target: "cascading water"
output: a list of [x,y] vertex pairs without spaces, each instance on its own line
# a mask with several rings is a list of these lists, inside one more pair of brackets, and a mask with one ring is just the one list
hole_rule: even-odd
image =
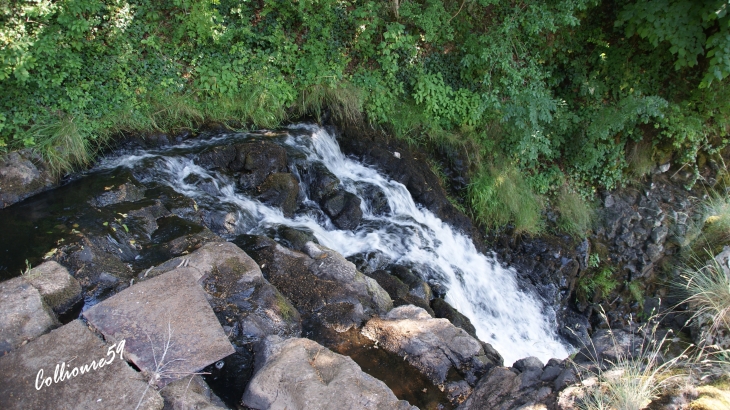
[[225,175],[202,168],[194,163],[195,155],[206,147],[239,142],[251,137],[245,134],[226,135],[206,140],[199,140],[169,149],[139,151],[103,160],[96,169],[109,169],[121,166],[128,167],[139,181],[146,184],[163,184],[195,200],[200,208],[210,212],[225,212],[236,217],[229,221],[231,235],[246,233],[261,234],[282,225],[310,230],[320,243],[347,256],[363,253],[378,252],[395,264],[413,267],[431,283],[437,282],[447,288],[446,300],[473,323],[480,339],[493,345],[503,356],[507,365],[522,357],[535,356],[544,361],[550,358],[564,358],[569,354],[553,329],[554,316],[550,309],[542,307],[535,297],[520,290],[515,279],[515,272],[502,266],[493,258],[479,253],[469,238],[453,229],[429,211],[417,206],[404,185],[388,179],[376,171],[344,156],[335,139],[322,128],[308,125],[291,126],[288,134],[278,139],[301,168],[318,160],[339,178],[345,190],[363,197],[367,187],[376,187],[383,192],[391,210],[387,215],[375,215],[366,197],[362,203],[363,221],[354,231],[338,230],[319,209],[316,203],[306,198],[306,181],[301,182],[304,205],[292,218],[285,217],[279,209],[269,207],[237,190],[235,182]]

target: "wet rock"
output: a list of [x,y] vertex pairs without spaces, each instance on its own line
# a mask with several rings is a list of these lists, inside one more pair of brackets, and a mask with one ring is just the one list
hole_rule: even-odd
[[444,319],[434,319],[423,309],[413,306],[401,306],[394,309],[382,318],[372,318],[362,330],[363,334],[387,350],[403,357],[428,377],[436,384],[445,384],[449,371],[456,370],[469,384],[474,385],[483,374],[497,364],[488,358],[480,342],[467,334],[464,330],[456,327]]
[[393,301],[393,306],[414,305],[424,309],[432,316],[434,316],[434,312],[425,299],[417,297],[410,293],[410,288],[397,277],[383,270],[378,270],[367,275],[376,280],[381,287],[387,292]]
[[156,199],[151,201],[147,204],[144,204],[140,207],[136,209],[132,209],[124,213],[124,220],[127,230],[136,231],[133,233],[140,233],[144,232],[147,235],[151,235],[158,227],[157,220],[164,217],[171,215],[170,211],[164,206],[160,200]]
[[211,390],[200,375],[189,376],[171,383],[159,392],[164,400],[164,405],[163,410],[186,410],[190,409],[207,410],[221,410],[226,409],[225,405]]
[[221,145],[210,148],[198,155],[195,161],[196,164],[204,168],[212,170],[215,169],[228,169],[229,165],[236,159],[237,151],[235,146],[227,145]]
[[31,196],[51,188],[55,185],[56,180],[46,165],[44,165],[41,157],[27,150],[16,152],[12,152],[0,158],[0,209],[4,208]]
[[237,213],[232,210],[231,211],[219,210],[207,211],[203,213],[203,221],[206,226],[216,233],[223,235],[235,233],[238,220]]
[[95,207],[100,208],[123,202],[133,202],[138,201],[144,198],[145,190],[129,182],[122,184],[89,200],[89,204]]
[[304,251],[304,248],[307,242],[319,243],[312,232],[303,228],[295,228],[284,226],[282,226],[277,229],[277,238],[282,244],[284,246],[297,251]]
[[457,410],[486,409],[500,410],[523,409],[546,409],[545,403],[554,400],[551,388],[541,384],[525,383],[527,377],[532,377],[527,373],[516,373],[504,367],[494,367],[479,382],[475,387],[473,392]]
[[369,184],[363,184],[358,187],[358,193],[363,199],[373,215],[382,216],[388,216],[392,212],[385,193],[378,186]]
[[308,192],[309,198],[318,203],[335,192],[340,184],[340,180],[332,173],[320,162],[315,162],[309,165],[307,177],[308,175]]
[[297,208],[297,197],[299,193],[299,184],[296,178],[291,173],[271,173],[259,188],[261,193],[258,197],[262,202],[271,206],[279,207],[287,217],[292,217]]
[[23,278],[36,288],[40,293],[44,301],[57,315],[61,315],[72,309],[76,305],[82,301],[82,290],[78,281],[69,274],[67,269],[54,261],[48,261],[30,270]]
[[39,291],[22,277],[19,277],[0,283],[0,354],[4,354],[45,333],[58,325],[57,319],[44,302]]
[[346,330],[361,323],[372,315],[386,313],[392,306],[392,301],[386,292],[372,279],[357,271],[352,263],[346,260],[338,253],[308,241],[302,253],[285,248],[268,238],[259,236],[243,236],[235,241],[255,258],[266,278],[294,304],[302,315],[314,320],[320,320],[340,330]]
[[147,277],[153,277],[180,268],[186,268],[202,286],[208,295],[209,302],[221,324],[227,328],[226,333],[239,344],[256,342],[268,335],[277,335],[285,337],[298,337],[301,333],[300,316],[298,312],[285,297],[264,278],[256,262],[233,243],[225,242],[216,242],[207,244],[191,254],[172,259],[146,272]]
[[477,338],[476,334],[476,330],[469,318],[460,313],[443,299],[439,298],[436,298],[431,301],[431,306],[434,312],[435,318],[444,318],[450,321],[454,325],[466,331],[470,335],[475,338]]
[[[0,408],[9,410],[16,409],[36,409],[67,406],[77,408],[133,409],[158,410],[163,409],[163,400],[154,389],[147,389],[147,383],[124,361],[129,357],[127,349],[119,349],[117,344],[105,342],[88,329],[81,321],[76,320],[55,330],[0,358],[0,374],[4,375],[0,388]],[[54,380],[55,367],[63,364],[64,374],[67,370],[71,375],[61,380]],[[42,378],[47,380],[49,384],[37,389],[38,377],[42,369]],[[88,371],[75,370],[87,367]]]
[[246,143],[236,145],[236,157],[231,163],[228,168],[232,171],[242,173],[239,180],[240,186],[246,190],[251,190],[261,185],[269,174],[276,173],[283,173],[287,172],[287,156],[284,148],[274,143],[266,141]]
[[629,357],[637,352],[644,340],[641,336],[619,329],[598,329],[593,335],[590,344],[584,347],[579,351],[574,360],[578,363],[602,363],[606,361],[613,363],[617,363],[619,359]]
[[[207,366],[235,352],[209,304],[205,294],[194,277],[194,269],[181,268],[132,286],[85,311],[83,315],[93,327],[99,330],[107,340],[126,342],[125,348],[131,361],[151,378],[151,383],[161,388],[173,381],[196,372]],[[158,353],[166,351],[164,361]]]
[[343,190],[339,190],[322,201],[321,205],[323,210],[331,219],[334,225],[340,229],[347,230],[351,230],[356,228],[362,220],[362,211],[360,207],[361,199],[353,194]]
[[305,339],[292,339],[284,340],[278,337],[268,337],[256,353],[256,373],[247,388],[242,400],[244,405],[253,409],[342,409],[347,408],[370,409],[416,409],[404,401],[400,401],[384,383],[363,372],[357,364],[348,357],[337,354],[311,340]]

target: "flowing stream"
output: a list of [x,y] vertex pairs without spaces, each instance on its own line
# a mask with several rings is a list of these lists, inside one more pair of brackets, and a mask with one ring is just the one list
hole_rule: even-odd
[[[393,263],[410,267],[430,283],[437,283],[447,289],[446,300],[473,323],[480,339],[493,345],[504,356],[506,366],[521,358],[534,355],[542,360],[567,357],[569,351],[556,335],[553,311],[539,303],[538,298],[520,290],[513,270],[502,267],[493,257],[479,253],[469,238],[453,229],[429,211],[416,205],[404,185],[389,179],[377,171],[343,155],[335,139],[320,127],[309,125],[293,125],[285,132],[272,137],[254,134],[226,134],[207,139],[196,139],[174,147],[125,152],[102,160],[92,172],[125,167],[142,183],[149,187],[161,183],[195,200],[201,209],[235,216],[229,239],[239,234],[265,234],[282,225],[311,231],[322,245],[338,251],[346,257],[359,254],[379,253]],[[293,218],[286,218],[279,209],[270,207],[240,192],[236,187],[236,182],[224,174],[207,170],[194,163],[196,155],[210,146],[242,142],[253,138],[267,139],[283,145],[289,154],[290,167],[294,173],[318,160],[340,179],[344,189],[362,198],[363,221],[354,231],[338,230],[313,201],[306,198],[307,186],[303,177],[300,186],[304,202]],[[368,195],[375,186],[384,193],[391,210],[387,215],[376,215],[370,206]]]

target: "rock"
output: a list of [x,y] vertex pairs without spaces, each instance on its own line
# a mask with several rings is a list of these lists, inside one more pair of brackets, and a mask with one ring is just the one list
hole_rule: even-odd
[[196,281],[194,269],[183,267],[132,286],[85,311],[82,315],[109,340],[119,342],[126,340],[126,349],[132,362],[151,377],[151,382],[161,388],[173,381],[196,372],[209,365],[235,352],[206,299],[206,295]]
[[455,309],[443,299],[439,298],[434,298],[431,302],[431,306],[434,312],[436,318],[444,318],[450,321],[454,325],[463,329],[470,335],[475,338],[477,338],[476,334],[476,330],[469,319]]
[[387,197],[381,188],[375,185],[369,184],[362,184],[358,189],[359,196],[364,199],[367,207],[373,215],[380,216],[387,216],[391,214],[391,209]]
[[362,334],[377,343],[388,351],[403,357],[436,384],[446,383],[448,372],[454,368],[471,385],[475,385],[479,378],[495,365],[486,355],[480,342],[467,334],[464,330],[456,327],[446,319],[434,319],[423,309],[410,305],[395,308],[382,318],[372,318],[362,330]]
[[549,382],[554,380],[562,373],[564,369],[560,366],[555,365],[551,366],[549,365],[545,367],[540,376],[540,380],[543,381]]
[[402,409],[417,410],[404,401],[400,401],[384,383],[364,373],[356,363],[348,357],[337,354],[311,340],[305,339],[292,339],[284,340],[278,337],[268,337],[256,353],[256,373],[245,391],[242,401],[244,405],[253,409],[288,409],[292,410],[323,409]]
[[376,280],[381,287],[386,290],[393,301],[393,306],[414,305],[424,309],[433,317],[434,313],[426,300],[415,296],[409,292],[410,290],[408,286],[401,281],[398,277],[394,276],[383,270],[379,270],[367,275]]
[[578,380],[575,370],[571,367],[567,367],[561,371],[561,373],[557,377],[554,382],[554,391],[561,391],[566,387],[577,382]]
[[123,202],[133,202],[138,201],[144,198],[145,190],[129,182],[123,183],[125,184],[120,185],[89,200],[89,204],[95,207],[99,208]]
[[56,182],[56,179],[48,168],[43,162],[40,156],[27,150],[16,152],[12,152],[0,158],[0,209],[4,208],[31,196],[46,190],[54,186]]
[[509,410],[518,408],[525,405],[535,405],[535,389],[528,389],[521,391],[522,383],[522,376],[504,367],[493,367],[485,377],[483,377],[475,387],[473,393],[456,410],[484,409],[497,410]]
[[283,247],[267,237],[255,236],[241,236],[236,241],[253,256],[261,268],[264,276],[296,306],[300,313],[310,319],[319,320],[329,327],[342,331],[358,326],[372,315],[383,314],[392,307],[392,301],[387,293],[372,279],[357,271],[354,265],[336,252],[311,242],[307,243],[304,248],[305,253],[290,250]]
[[69,274],[67,269],[54,261],[48,261],[30,270],[23,278],[36,288],[40,293],[45,303],[58,315],[62,315],[82,301],[82,290],[78,281]]
[[544,366],[542,362],[536,357],[528,357],[526,358],[520,359],[515,362],[512,367],[516,369],[521,373],[529,371],[533,371],[537,370],[542,371]]
[[233,243],[225,242],[207,243],[191,254],[172,259],[146,272],[147,277],[153,277],[183,267],[191,272],[193,278],[199,282],[208,295],[209,302],[222,325],[228,328],[226,333],[240,344],[256,342],[269,335],[277,335],[285,337],[298,337],[301,333],[300,314],[285,297],[264,278],[258,264]]
[[261,185],[269,174],[276,173],[283,173],[287,172],[287,157],[286,152],[283,147],[268,141],[245,143],[236,145],[236,156],[229,166],[229,170],[242,173],[239,180],[240,186],[246,190],[251,190]]
[[159,392],[164,400],[164,406],[163,410],[186,410],[190,409],[203,410],[223,410],[227,408],[223,402],[216,396],[208,386],[200,375],[189,376],[171,383]]
[[[0,374],[4,375],[0,388],[0,408],[8,410],[17,409],[66,408],[101,409],[133,409],[158,410],[163,408],[163,400],[154,389],[148,389],[147,383],[125,362],[129,353],[125,347],[120,349],[118,344],[105,342],[88,329],[81,321],[76,320],[55,330],[0,358]],[[60,381],[55,375],[57,366],[60,374],[71,373]],[[45,384],[38,389],[38,384],[45,379]]]
[[362,211],[360,207],[361,199],[353,194],[344,190],[340,190],[323,200],[321,204],[323,210],[331,219],[333,223],[337,228],[345,230],[352,230],[356,228],[362,219]]
[[261,193],[258,197],[260,201],[271,206],[279,207],[287,217],[292,217],[297,208],[297,197],[299,193],[299,184],[296,178],[291,173],[271,173],[259,188]]
[[276,239],[284,246],[297,251],[304,251],[304,248],[307,242],[319,243],[312,232],[305,228],[294,228],[281,225],[277,230]]
[[40,336],[58,325],[56,318],[48,307],[43,301],[40,293],[22,277],[18,277],[0,283],[0,353],[4,354]]
[[235,146],[227,145],[221,145],[210,148],[198,155],[194,162],[201,167],[211,170],[216,169],[228,169],[229,165],[236,159],[237,151]]
[[309,198],[316,202],[320,203],[325,198],[331,195],[336,191],[340,184],[340,180],[332,173],[327,169],[325,165],[320,162],[313,162],[308,168],[308,192]]

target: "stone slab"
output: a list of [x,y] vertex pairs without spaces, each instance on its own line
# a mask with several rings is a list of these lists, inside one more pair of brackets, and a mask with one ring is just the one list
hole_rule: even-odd
[[58,325],[56,318],[43,301],[40,293],[21,276],[13,279],[0,283],[0,355],[16,348],[22,344],[40,336]]
[[52,309],[58,314],[62,314],[82,299],[81,294],[82,290],[78,281],[70,275],[67,269],[54,261],[48,261],[30,270],[24,278],[38,290],[46,303]]
[[157,386],[161,388],[170,382],[199,371],[205,367],[233,353],[234,349],[219,323],[207,300],[206,295],[188,269],[177,269],[130,287],[86,311],[83,316],[110,341],[126,340],[126,346],[130,360],[154,379]]
[[[117,346],[103,341],[78,319],[43,336],[0,358],[0,408],[5,410],[24,409],[135,409],[158,410],[163,407],[163,400],[155,390],[147,387],[141,375],[133,370],[122,358],[126,359],[125,349],[117,350]],[[68,370],[70,378],[60,379],[60,375]],[[81,374],[77,369],[86,368],[90,369]],[[103,361],[104,366],[99,368],[98,364]],[[96,363],[98,368],[89,365]],[[58,375],[54,381],[54,372]]]

